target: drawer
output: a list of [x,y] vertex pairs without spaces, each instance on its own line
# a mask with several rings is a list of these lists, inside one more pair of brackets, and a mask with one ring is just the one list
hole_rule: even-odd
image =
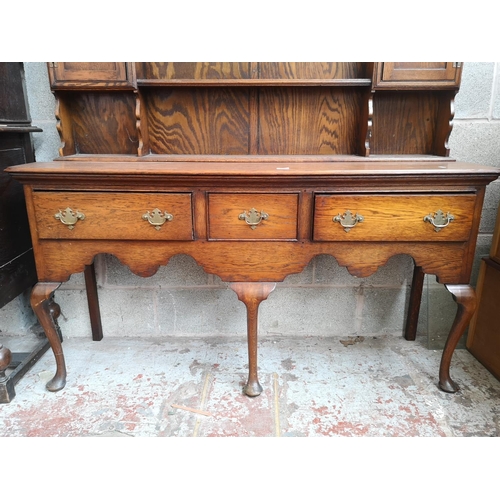
[[[425,194],[397,195],[335,195],[317,194],[315,198],[313,239],[317,241],[467,241],[471,231],[476,198],[474,194],[454,195],[429,195]],[[447,219],[448,214],[454,218]]]
[[298,194],[233,194],[211,193],[208,199],[208,219],[209,231],[209,239],[234,240],[297,240]]
[[165,194],[73,192],[33,192],[33,199],[38,235],[40,239],[85,239],[148,240],[193,240],[193,231],[191,193]]

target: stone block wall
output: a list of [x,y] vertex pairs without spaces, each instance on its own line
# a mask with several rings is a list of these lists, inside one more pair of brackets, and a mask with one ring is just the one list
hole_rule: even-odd
[[[413,269],[412,259],[404,254],[392,258],[372,276],[362,279],[354,278],[330,256],[317,256],[302,273],[290,276],[262,303],[260,311],[260,336],[305,335],[340,336],[402,335]],[[149,337],[178,336],[207,337],[245,335],[246,329],[245,307],[231,290],[218,277],[207,274],[189,256],[181,255],[175,257],[153,277],[141,278],[133,274],[113,256],[101,255],[96,258],[96,263],[104,336],[145,336]],[[458,160],[500,167],[500,62],[464,63],[461,92],[457,95],[455,120],[450,142],[452,156]],[[27,91],[33,124],[42,128],[44,133],[33,134],[37,161],[50,161],[58,155],[59,139],[55,125],[54,111],[55,101],[50,91],[45,63],[25,63]],[[427,276],[417,334],[432,348],[440,348],[452,322],[456,307],[450,295],[432,276]],[[59,322],[64,336],[91,337],[83,275],[75,275],[56,292],[56,299],[63,310]],[[476,264],[473,279],[475,284],[480,259],[489,253],[500,196],[500,181],[494,181],[487,190],[476,254]],[[27,297],[21,296],[0,311],[0,329],[9,334],[22,333],[33,319],[27,308]]]

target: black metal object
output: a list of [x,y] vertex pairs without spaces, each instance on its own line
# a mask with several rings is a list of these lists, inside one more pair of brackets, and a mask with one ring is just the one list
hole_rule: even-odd
[[[11,354],[9,350],[3,346],[0,345],[0,350],[2,349],[10,353],[4,356],[10,357],[10,362],[5,370],[0,370],[0,403],[9,403],[15,398],[15,386],[19,381],[41,357],[49,348],[49,341],[44,337],[31,352],[16,352]],[[7,369],[12,370],[7,376],[6,373]]]
[[[0,309],[36,283],[37,279],[35,266],[22,186],[3,171],[6,167],[35,161],[31,136],[31,132],[42,132],[40,128],[32,126],[27,103],[23,64],[19,62],[0,62],[0,229],[2,236],[0,243]],[[15,396],[14,386],[48,348],[48,342],[45,338],[31,353],[13,353],[6,347],[0,345],[0,403],[9,403]],[[7,377],[6,370],[13,370]]]

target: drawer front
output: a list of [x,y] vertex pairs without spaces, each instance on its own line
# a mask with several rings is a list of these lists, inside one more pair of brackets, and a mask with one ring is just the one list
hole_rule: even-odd
[[79,239],[154,240],[193,240],[193,231],[191,194],[163,194],[109,193],[34,192],[33,197],[38,235],[42,239]]
[[231,194],[211,193],[209,197],[208,210],[209,238],[225,240],[297,240],[298,194]]
[[319,241],[467,241],[471,230],[476,198],[475,195],[343,195],[327,195],[317,194],[315,198],[314,221],[314,240]]

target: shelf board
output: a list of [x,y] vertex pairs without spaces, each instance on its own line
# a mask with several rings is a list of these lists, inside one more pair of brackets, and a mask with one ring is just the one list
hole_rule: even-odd
[[41,128],[33,126],[29,126],[9,125],[0,124],[0,133],[2,132],[15,133],[23,133],[40,132],[44,131]]
[[136,84],[140,87],[177,86],[188,87],[218,86],[279,86],[339,86],[344,87],[348,86],[357,87],[371,87],[372,83],[371,79],[367,78],[363,79],[291,79],[288,80],[284,79],[138,79]]
[[322,162],[420,162],[440,162],[444,161],[453,163],[456,159],[433,155],[372,155],[367,157],[356,155],[184,155],[150,154],[141,157],[133,155],[76,154],[57,158],[54,161],[95,161],[104,162],[108,161],[113,162],[188,162],[217,162],[236,163],[244,161],[248,163],[257,162],[263,162],[278,163],[282,162],[295,163],[307,162],[311,163]]

